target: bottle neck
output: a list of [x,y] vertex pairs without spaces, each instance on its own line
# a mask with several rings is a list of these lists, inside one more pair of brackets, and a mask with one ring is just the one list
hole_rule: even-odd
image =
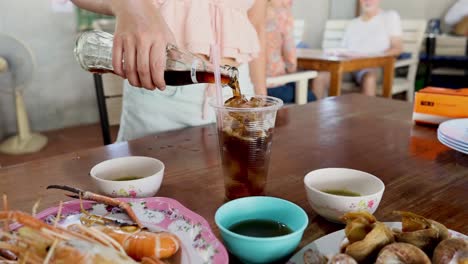
[[74,50],[74,54],[75,58],[83,69],[91,72],[100,73],[113,72],[112,59],[113,35],[106,32],[99,31],[93,30],[95,31],[89,31],[82,33],[76,41]]
[[228,84],[229,86],[233,87],[233,85],[237,85],[239,74],[238,70],[236,67],[227,65],[223,65],[225,66],[220,66],[221,75],[223,75],[228,76],[230,80]]
[[[106,32],[98,31],[89,31],[84,33],[77,39],[74,51],[75,57],[83,69],[95,73],[102,73],[113,72],[112,55],[113,39],[113,35]],[[166,48],[166,64],[165,71],[182,72],[190,72],[192,83],[204,82],[205,83],[215,83],[214,79],[215,70],[214,65],[204,58],[196,55],[188,51],[181,49],[174,45],[168,44]],[[222,79],[221,81],[223,85],[228,85],[233,88],[237,86],[238,78],[238,68],[227,65],[220,66],[220,71]],[[190,84],[190,80],[185,80],[182,85]],[[198,76],[199,72],[206,77]]]

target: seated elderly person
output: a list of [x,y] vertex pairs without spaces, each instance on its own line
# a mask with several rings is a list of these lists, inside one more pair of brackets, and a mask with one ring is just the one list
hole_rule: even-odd
[[[385,11],[380,8],[380,0],[360,0],[362,15],[352,20],[346,30],[342,42],[342,56],[351,56],[384,54],[398,56],[402,51],[402,32],[401,21],[398,13],[394,11]],[[365,69],[353,73],[353,78],[362,89],[362,93],[369,96],[375,96],[378,77],[378,69]],[[313,90],[316,97],[320,99],[324,97],[330,82],[330,76],[328,72],[320,72],[318,77],[313,82]]]

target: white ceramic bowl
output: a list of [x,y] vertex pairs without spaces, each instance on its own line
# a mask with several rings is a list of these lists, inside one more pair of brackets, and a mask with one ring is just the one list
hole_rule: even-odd
[[[158,191],[162,182],[165,166],[160,160],[148,157],[132,156],[128,157],[124,157],[107,160],[96,165],[91,170],[90,175],[100,192],[105,195],[113,197],[150,197],[155,195]],[[130,176],[137,177],[141,177],[141,179],[121,181],[117,181],[117,179]]]
[[[353,211],[365,210],[371,213],[375,212],[382,198],[385,188],[384,183],[377,177],[368,173],[356,170],[343,168],[326,168],[309,172],[304,179],[305,187],[309,203],[315,212],[330,221],[334,222],[341,223],[340,218],[343,214]],[[361,194],[361,196],[355,197],[328,194],[323,190],[344,190],[342,189]]]

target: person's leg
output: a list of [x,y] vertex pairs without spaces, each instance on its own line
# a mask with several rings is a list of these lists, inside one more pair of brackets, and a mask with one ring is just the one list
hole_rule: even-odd
[[362,79],[361,88],[362,86],[362,93],[365,95],[370,96],[374,96],[376,95],[377,83],[377,72],[374,70],[372,70],[365,73]]
[[268,96],[272,96],[281,99],[286,104],[290,103],[294,103],[295,99],[295,84],[293,83],[288,83],[286,84],[281,86],[268,88],[267,91]]
[[308,90],[308,93],[307,102],[312,102],[317,100],[317,99],[314,93],[310,90]]
[[312,81],[312,90],[318,100],[324,98],[326,94],[327,89],[329,88],[330,82],[330,73],[328,72],[319,72],[317,77]]
[[352,73],[355,81],[361,87],[362,91],[363,94],[369,96],[375,96],[376,94],[377,83],[378,77],[378,69],[374,68],[370,68],[361,70]]

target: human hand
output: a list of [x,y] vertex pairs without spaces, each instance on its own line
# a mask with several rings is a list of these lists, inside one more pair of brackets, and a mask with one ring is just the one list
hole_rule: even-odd
[[172,33],[160,13],[157,4],[151,0],[111,0],[111,6],[112,12],[116,17],[116,28],[114,36],[113,51],[113,64],[114,72],[124,78],[127,78],[132,86],[141,87],[151,90],[157,89],[165,90],[164,72],[166,64],[166,47],[168,43],[175,44],[175,40]]

